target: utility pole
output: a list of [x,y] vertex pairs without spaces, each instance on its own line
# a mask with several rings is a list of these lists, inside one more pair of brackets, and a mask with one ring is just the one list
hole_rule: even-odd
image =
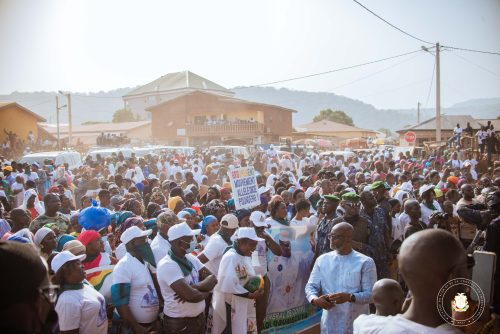
[[56,100],[56,113],[57,131],[57,149],[60,150],[60,129],[59,112],[60,109],[59,104],[59,98],[56,94],[55,98]]
[[71,101],[71,95],[68,91],[67,95],[67,99],[68,117],[68,148],[71,147],[72,141],[72,120]]
[[417,104],[417,124],[420,124],[420,108],[421,104],[419,101]]
[[441,118],[440,93],[440,47],[439,43],[436,43],[436,141],[441,141]]

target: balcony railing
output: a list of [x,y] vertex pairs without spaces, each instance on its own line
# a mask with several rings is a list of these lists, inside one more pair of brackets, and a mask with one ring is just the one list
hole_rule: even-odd
[[265,129],[264,124],[258,123],[244,123],[242,124],[227,124],[205,125],[186,125],[186,132],[187,136],[208,136],[241,135],[257,135],[264,134]]

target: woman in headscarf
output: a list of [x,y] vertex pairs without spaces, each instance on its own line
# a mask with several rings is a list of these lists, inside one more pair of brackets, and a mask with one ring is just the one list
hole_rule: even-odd
[[34,237],[34,242],[36,246],[40,249],[40,253],[43,258],[47,260],[53,253],[57,246],[56,235],[53,230],[47,227],[41,227],[36,233]]
[[144,207],[142,203],[138,200],[134,198],[131,198],[124,203],[121,208],[120,211],[130,211],[134,213],[134,214],[141,217],[144,211]]
[[219,222],[216,217],[212,215],[209,215],[205,217],[204,218],[201,225],[201,230],[202,240],[198,242],[203,246],[203,249],[209,241],[209,237],[218,231],[220,227]]
[[266,219],[267,224],[272,227],[279,226],[289,226],[290,222],[287,218],[287,207],[286,203],[282,200],[273,197],[273,200],[269,203],[271,217]]
[[43,215],[45,212],[45,210],[39,199],[35,189],[29,188],[31,189],[28,189],[24,192],[23,201],[22,205],[19,207],[30,212],[32,219],[34,219],[40,215]]
[[181,197],[179,196],[173,196],[175,197],[170,197],[167,204],[168,208],[174,212],[176,214],[177,214],[185,208],[185,204]]
[[70,241],[75,240],[77,239],[73,236],[68,234],[63,234],[58,237],[57,238],[57,245],[56,250],[57,252],[61,252],[63,249],[65,244],[69,242]]
[[222,217],[228,213],[229,211],[226,204],[222,201],[218,199],[214,199],[204,206],[201,207],[201,211],[202,211],[204,216],[208,215],[212,215],[216,217],[220,222],[222,218]]

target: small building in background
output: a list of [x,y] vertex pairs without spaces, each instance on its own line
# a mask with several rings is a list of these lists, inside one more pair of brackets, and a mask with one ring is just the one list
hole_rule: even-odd
[[44,118],[25,107],[13,101],[0,101],[0,145],[10,138],[7,133],[11,133],[15,134],[17,139],[23,140],[26,144],[29,142],[28,137],[32,135],[32,137],[35,141],[38,140],[39,132],[38,123],[46,121]]
[[[399,134],[399,142],[400,146],[412,146],[423,147],[425,142],[432,142],[436,141],[436,117],[433,117],[414,126],[395,131]],[[469,115],[441,115],[441,140],[446,141],[453,135],[453,131],[458,123],[463,130],[467,127],[468,122],[474,130],[474,133],[480,129],[483,124]],[[405,134],[408,132],[414,132],[416,136],[415,142],[411,144],[405,141]],[[485,121],[483,125],[487,125]]]
[[321,121],[309,123],[297,126],[293,135],[293,140],[298,140],[306,138],[322,138],[331,140],[336,146],[340,146],[340,143],[348,139],[353,139],[364,140],[376,138],[379,134],[377,131],[366,129],[364,129],[348,125],[334,122],[327,120],[321,120]]
[[[75,146],[90,145],[96,145],[100,136],[104,135],[106,138],[106,142],[100,142],[99,145],[106,146],[114,146],[127,143],[134,144],[150,143],[151,139],[151,121],[138,121],[136,122],[108,123],[100,123],[84,125],[74,125],[72,128],[72,142]],[[39,126],[57,140],[57,124],[51,124],[43,123]],[[59,131],[59,137],[63,146],[68,140],[69,133],[67,124],[61,124]],[[120,137],[126,141],[119,142]]]

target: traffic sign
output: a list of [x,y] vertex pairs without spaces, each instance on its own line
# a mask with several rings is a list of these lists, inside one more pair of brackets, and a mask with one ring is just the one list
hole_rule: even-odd
[[412,131],[405,133],[404,137],[405,141],[409,143],[413,143],[416,139],[416,135],[415,132],[410,132]]

